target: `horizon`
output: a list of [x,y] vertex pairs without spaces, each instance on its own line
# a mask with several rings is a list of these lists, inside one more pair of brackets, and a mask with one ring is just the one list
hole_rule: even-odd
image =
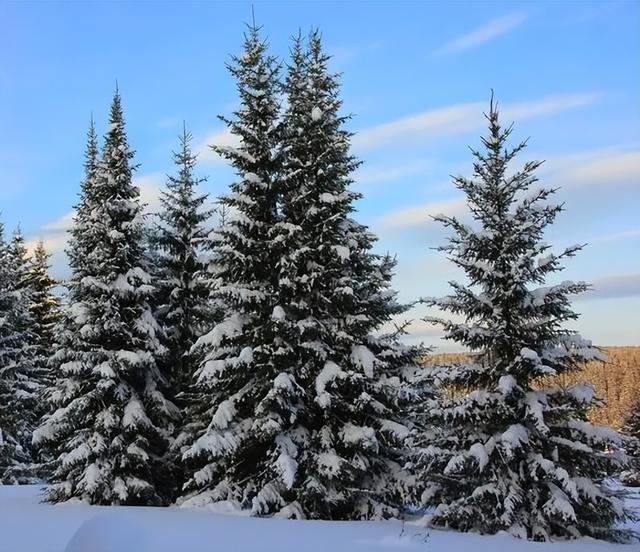
[[[443,243],[446,233],[428,217],[439,212],[464,215],[464,200],[451,181],[450,174],[470,174],[472,159],[467,146],[477,147],[484,130],[482,113],[488,109],[490,90],[494,88],[504,123],[516,122],[512,144],[530,135],[529,146],[516,165],[534,157],[547,160],[538,173],[542,183],[561,187],[556,198],[566,206],[547,238],[555,251],[574,242],[590,244],[567,264],[561,278],[593,282],[594,291],[574,302],[581,317],[572,326],[596,344],[612,346],[638,345],[640,322],[640,224],[636,221],[640,198],[640,67],[632,52],[640,51],[640,4],[631,2],[546,4],[510,3],[468,3],[462,13],[450,4],[340,4],[344,17],[335,19],[321,3],[304,4],[256,2],[256,19],[274,54],[286,62],[290,36],[300,28],[320,27],[335,70],[342,73],[344,112],[356,114],[347,127],[354,132],[352,152],[364,163],[354,176],[354,189],[364,194],[355,216],[380,238],[375,250],[398,255],[394,286],[403,302],[447,293],[447,281],[461,276],[441,254],[429,249]],[[0,40],[3,51],[14,51],[2,78],[0,116],[6,123],[0,146],[4,183],[0,189],[1,217],[9,233],[18,223],[31,243],[42,237],[53,256],[53,274],[61,278],[67,274],[64,243],[82,176],[85,135],[92,112],[100,136],[105,129],[110,99],[117,78],[122,95],[129,138],[140,167],[135,177],[143,199],[153,211],[166,174],[173,172],[171,155],[184,120],[200,155],[198,173],[209,177],[203,189],[216,197],[234,180],[232,170],[206,146],[230,139],[217,114],[228,114],[237,104],[235,87],[223,64],[241,50],[245,21],[251,17],[251,3],[113,4],[96,2],[91,4],[4,3],[0,9],[7,31]],[[416,322],[412,337],[445,352],[457,350],[439,339],[440,330]],[[111,24],[123,15],[120,41],[114,40]],[[425,312],[416,307],[408,315],[415,319]],[[496,71],[495,59],[510,71]]]

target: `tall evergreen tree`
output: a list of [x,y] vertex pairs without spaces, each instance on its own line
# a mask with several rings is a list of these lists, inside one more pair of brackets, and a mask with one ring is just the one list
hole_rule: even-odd
[[[207,179],[195,177],[196,156],[191,149],[192,136],[184,127],[180,142],[180,150],[173,155],[178,174],[168,177],[167,184],[160,197],[162,208],[155,225],[150,229],[151,255],[154,259],[150,271],[154,277],[156,292],[153,299],[155,315],[162,330],[161,339],[168,352],[162,359],[163,371],[168,376],[170,398],[185,412],[190,409],[194,396],[191,385],[200,358],[191,350],[197,338],[210,329],[218,321],[218,313],[210,299],[209,283],[207,276],[209,223],[214,211],[207,207],[208,196],[198,192],[198,187]],[[190,416],[183,416],[177,427],[178,433],[166,461],[174,479],[173,499],[181,490],[183,482],[181,452],[185,435],[189,433]]]
[[11,243],[7,243],[4,238],[4,226],[0,222],[0,484],[25,483],[34,482],[31,452],[27,442],[33,428],[31,424],[32,420],[29,409],[35,398],[35,392],[31,360],[31,337],[29,333],[28,305],[21,287],[21,264],[22,242],[20,233],[15,234]]
[[[73,280],[80,281],[89,267],[87,256],[95,239],[93,232],[95,218],[91,207],[96,201],[96,193],[99,188],[97,181],[99,158],[98,138],[95,128],[95,123],[92,115],[87,135],[87,142],[85,151],[84,176],[80,188],[79,200],[75,207],[74,223],[69,232],[68,246],[66,251],[73,274]],[[72,282],[69,289],[73,290],[74,286]]]
[[466,196],[475,226],[468,225],[454,217],[436,216],[454,235],[440,249],[467,274],[468,284],[452,283],[453,294],[429,303],[456,316],[456,321],[434,315],[426,320],[444,326],[445,337],[477,353],[470,362],[442,366],[435,372],[442,386],[454,392],[451,399],[426,402],[427,422],[441,431],[420,450],[418,462],[428,483],[424,497],[437,506],[432,523],[465,531],[492,533],[503,530],[523,538],[546,540],[556,537],[588,536],[608,539],[625,537],[613,525],[625,517],[621,499],[603,480],[619,468],[624,457],[619,450],[621,439],[613,429],[594,425],[587,420],[587,410],[598,403],[591,385],[547,386],[541,377],[577,371],[588,361],[601,356],[598,350],[564,325],[578,317],[570,305],[570,297],[588,289],[587,283],[566,281],[544,286],[549,277],[562,270],[562,262],[582,249],[579,244],[554,254],[543,240],[545,230],[562,210],[562,206],[547,202],[556,190],[536,186],[535,172],[541,162],[531,161],[514,171],[509,165],[527,143],[510,148],[507,143],[513,127],[501,128],[496,105],[491,101],[488,136],[482,140],[485,151],[474,151],[474,178],[455,177],[454,183]]
[[54,382],[48,360],[54,350],[55,342],[55,327],[60,317],[60,299],[52,290],[60,284],[50,275],[50,256],[41,239],[35,246],[29,269],[28,280],[30,292],[30,300],[31,326],[35,341],[35,363],[38,368],[40,384],[44,387],[50,386]]
[[162,207],[153,236],[154,246],[159,253],[158,258],[156,293],[157,318],[162,327],[168,352],[164,360],[170,373],[172,393],[178,395],[187,388],[195,372],[196,360],[190,351],[197,338],[210,329],[214,316],[208,297],[209,293],[204,256],[210,230],[208,224],[214,211],[207,208],[208,195],[198,193],[198,186],[207,179],[194,176],[197,156],[192,153],[191,147],[192,135],[184,129],[180,138],[180,150],[173,155],[178,175],[168,177],[168,182],[160,197]]
[[278,413],[262,402],[280,371],[274,364],[274,353],[279,346],[276,323],[271,316],[277,304],[276,287],[277,252],[272,239],[272,230],[278,218],[275,184],[281,168],[279,148],[280,141],[278,65],[259,36],[259,29],[253,25],[246,34],[243,55],[234,58],[229,70],[236,80],[241,103],[233,119],[224,119],[233,135],[241,141],[238,147],[215,147],[217,151],[231,162],[237,173],[238,181],[231,185],[231,192],[219,201],[235,215],[211,235],[212,254],[215,260],[210,267],[210,280],[213,297],[224,308],[224,319],[195,343],[203,359],[197,374],[198,383],[189,432],[191,441],[185,453],[190,476],[186,482],[184,499],[189,505],[227,499],[250,503],[262,489],[254,487],[253,478],[259,469],[263,452],[278,432]]
[[[283,400],[293,395],[297,420],[288,426],[278,452],[297,465],[295,477],[278,481],[280,500],[307,518],[373,518],[397,515],[402,502],[404,477],[402,453],[407,430],[400,416],[411,396],[404,380],[405,370],[412,366],[417,350],[399,345],[396,335],[373,335],[376,330],[404,311],[390,288],[394,260],[371,253],[375,238],[368,229],[351,218],[360,194],[350,191],[353,172],[359,164],[349,152],[351,134],[343,128],[348,118],[340,114],[339,79],[327,70],[329,57],[323,52],[319,31],[311,32],[306,49],[298,37],[292,48],[292,61],[286,84],[288,102],[284,120],[284,170],[282,182],[282,222],[277,225],[282,252],[279,264],[279,297],[278,331],[288,345],[277,350],[279,361],[292,381],[291,389],[282,389]],[[263,507],[268,512],[279,505],[273,498]]]
[[148,303],[148,297],[153,291],[149,276],[142,268],[142,231],[139,189],[132,183],[133,153],[127,142],[120,97],[116,92],[111,108],[109,126],[100,162],[95,162],[94,140],[90,131],[87,159],[87,170],[71,240],[70,253],[72,275],[69,285],[69,308],[62,325],[61,346],[55,356],[59,372],[55,389],[50,395],[54,412],[46,417],[34,435],[34,441],[51,452],[56,460],[52,483],[46,490],[45,499],[53,503],[76,499],[95,504],[161,504],[167,501],[171,483],[165,476],[162,464],[177,409],[164,395],[166,383],[157,365],[157,359],[163,352],[157,336],[157,325]]
[[[186,455],[203,460],[188,487],[194,492],[188,503],[230,498],[252,508],[253,514],[316,518],[374,518],[397,513],[400,500],[399,479],[403,441],[408,430],[401,422],[399,411],[409,394],[400,378],[414,351],[400,346],[392,336],[373,337],[372,331],[402,310],[389,289],[393,261],[370,253],[374,237],[350,217],[357,194],[347,190],[357,163],[348,153],[350,134],[343,130],[337,79],[328,73],[318,33],[313,33],[306,53],[299,39],[294,45],[287,87],[288,108],[273,152],[281,151],[282,166],[266,177],[251,166],[251,183],[261,184],[262,196],[245,192],[237,205],[242,232],[234,231],[222,245],[225,252],[230,242],[239,244],[225,256],[224,268],[246,261],[250,232],[262,229],[260,251],[272,257],[262,261],[269,272],[259,302],[246,292],[239,298],[244,309],[232,308],[239,313],[202,340],[212,348],[200,372],[201,381],[215,390],[217,398],[208,414],[211,424]],[[248,98],[264,98],[259,70],[252,71]],[[247,147],[237,158],[237,164],[260,159]],[[229,335],[244,346],[234,350],[237,359],[228,359]],[[256,229],[252,221],[260,209],[271,216]],[[246,51],[250,53],[258,42],[251,35]],[[245,118],[252,112],[245,106],[241,112]],[[255,130],[246,134],[255,141]]]
[[31,436],[39,420],[39,398],[44,385],[43,377],[45,372],[37,363],[37,339],[33,326],[33,320],[30,309],[32,301],[33,291],[30,280],[31,262],[28,255],[24,237],[19,226],[14,232],[9,247],[10,268],[15,298],[13,317],[13,323],[14,327],[21,337],[20,343],[19,360],[15,374],[17,388],[16,401],[16,409],[19,414],[19,422],[18,437],[24,449],[31,455]]

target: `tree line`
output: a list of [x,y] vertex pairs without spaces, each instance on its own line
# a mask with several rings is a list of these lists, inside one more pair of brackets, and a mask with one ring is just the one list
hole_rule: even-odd
[[375,236],[352,216],[359,194],[349,189],[359,162],[350,152],[351,133],[345,129],[338,75],[331,74],[319,31],[294,38],[287,67],[271,55],[256,25],[248,27],[242,53],[228,65],[236,83],[240,106],[225,122],[239,146],[211,146],[234,167],[237,178],[215,207],[200,189],[190,134],[184,129],[156,218],[146,217],[132,176],[136,167],[127,137],[120,94],[116,90],[102,146],[92,121],[88,134],[84,175],[67,250],[71,273],[61,305],[53,291],[46,252],[41,244],[29,260],[21,235],[0,242],[0,484],[46,481],[44,501],[113,505],[205,505],[224,500],[255,515],[313,519],[375,519],[401,516],[409,509],[434,507],[432,525],[491,534],[503,530],[535,541],[584,535],[621,541],[630,535],[616,525],[627,517],[622,494],[604,481],[625,466],[624,439],[614,430],[588,422],[586,413],[598,400],[589,384],[537,386],[542,377],[572,373],[601,352],[565,325],[576,318],[570,298],[588,288],[584,283],[547,284],[547,278],[562,269],[562,263],[580,251],[579,244],[554,254],[542,235],[563,208],[550,200],[556,190],[537,186],[537,160],[513,169],[513,160],[527,144],[509,144],[512,127],[502,127],[493,98],[487,115],[488,131],[474,155],[472,178],[455,177],[454,185],[465,193],[474,224],[450,216],[436,217],[452,234],[440,250],[467,274],[466,283],[452,283],[451,296],[419,300],[442,313],[426,319],[443,327],[447,338],[477,353],[470,360],[425,368],[419,361],[426,349],[404,343],[404,325],[382,331],[410,307],[399,303],[391,286],[395,259],[374,253]]

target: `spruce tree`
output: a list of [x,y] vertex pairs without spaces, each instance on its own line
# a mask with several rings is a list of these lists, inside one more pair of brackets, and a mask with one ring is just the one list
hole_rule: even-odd
[[615,523],[626,517],[620,495],[605,484],[604,479],[618,470],[625,456],[620,451],[621,439],[614,430],[588,422],[587,410],[598,403],[591,385],[550,385],[544,376],[557,376],[578,370],[589,360],[602,357],[598,350],[565,325],[578,318],[570,303],[571,297],[588,289],[584,282],[547,282],[562,269],[562,262],[583,249],[578,244],[554,254],[543,240],[544,232],[564,208],[549,201],[556,190],[536,185],[539,162],[533,160],[514,170],[510,164],[526,145],[526,141],[510,148],[507,143],[513,127],[501,128],[497,108],[492,99],[483,151],[474,151],[474,173],[472,178],[456,177],[454,185],[465,193],[473,221],[471,225],[444,215],[434,217],[454,234],[440,250],[467,274],[468,284],[452,282],[453,294],[428,303],[456,317],[430,316],[426,320],[444,327],[445,337],[476,353],[469,362],[437,367],[434,374],[452,398],[429,401],[425,404],[426,423],[440,430],[419,451],[417,462],[427,483],[423,498],[436,506],[433,525],[491,534],[503,530],[519,537],[540,540],[586,536],[609,539],[624,538],[624,533],[615,529]]
[[236,79],[241,105],[232,119],[224,119],[231,132],[242,141],[238,147],[215,147],[217,151],[228,159],[236,170],[238,180],[219,202],[233,214],[224,225],[211,234],[211,249],[215,262],[211,263],[209,278],[213,300],[223,307],[223,320],[196,342],[196,350],[201,355],[190,425],[185,436],[185,458],[189,471],[182,503],[194,505],[220,500],[238,500],[246,506],[262,489],[256,486],[255,475],[264,468],[261,463],[264,452],[277,434],[280,416],[276,409],[263,402],[280,370],[274,364],[274,353],[279,347],[276,323],[271,317],[277,304],[276,285],[277,250],[272,239],[272,230],[278,218],[275,186],[281,167],[279,148],[280,142],[278,65],[259,36],[259,29],[253,25],[245,36],[244,54],[234,58],[228,69]]
[[[150,229],[151,255],[153,259],[150,271],[153,275],[156,292],[153,299],[155,314],[161,329],[161,340],[168,351],[162,360],[163,371],[168,378],[170,398],[186,413],[193,401],[192,381],[200,358],[191,350],[198,337],[210,329],[217,320],[218,314],[209,297],[209,284],[207,276],[209,223],[214,211],[207,207],[208,196],[198,192],[198,187],[207,179],[195,177],[196,158],[191,149],[192,136],[184,127],[179,152],[173,152],[177,175],[168,177],[168,182],[160,197],[162,208],[155,225]],[[178,434],[166,461],[173,474],[174,483],[173,498],[180,492],[183,484],[181,450],[189,422],[189,416],[184,416],[177,426]]]
[[[396,335],[375,335],[376,330],[403,311],[390,288],[394,259],[372,253],[375,237],[352,217],[359,194],[348,189],[359,162],[349,153],[350,133],[343,128],[349,117],[341,115],[340,85],[337,76],[330,73],[327,66],[329,58],[323,51],[319,31],[313,31],[305,48],[299,37],[292,47],[292,61],[286,84],[288,104],[284,119],[284,167],[282,183],[282,222],[276,226],[283,253],[279,263],[279,294],[278,331],[288,346],[278,349],[279,362],[292,382],[291,388],[281,390],[282,402],[292,394],[298,419],[288,427],[278,453],[298,465],[294,477],[277,481],[278,492],[292,513],[312,518],[337,519],[368,519],[397,515],[403,501],[403,485],[406,475],[402,469],[404,440],[408,430],[401,417],[410,395],[404,379],[406,369],[412,366],[417,350],[399,345]],[[273,498],[263,507],[267,512],[279,506]]]
[[35,341],[35,363],[38,369],[40,383],[42,387],[48,387],[54,382],[48,360],[54,350],[55,344],[55,327],[60,317],[60,299],[52,290],[60,284],[50,275],[50,256],[41,239],[35,246],[29,269],[28,280],[30,295],[31,328]]
[[[370,253],[374,238],[365,228],[350,218],[357,195],[348,189],[357,162],[348,154],[350,134],[341,128],[345,120],[338,112],[341,106],[336,78],[328,73],[318,33],[312,34],[307,52],[297,39],[292,52],[293,62],[286,85],[288,107],[273,152],[280,154],[278,171],[265,174],[249,166],[260,195],[242,190],[242,202],[232,205],[241,213],[222,245],[227,254],[222,266],[233,268],[238,261],[247,263],[247,244],[257,244],[250,232],[262,229],[259,252],[267,252],[260,269],[269,269],[260,297],[243,291],[239,298],[243,307],[230,309],[235,315],[202,340],[212,348],[200,371],[200,381],[214,389],[217,399],[208,413],[209,427],[186,455],[202,462],[187,487],[194,492],[187,504],[231,498],[258,515],[330,519],[359,519],[397,515],[402,493],[400,488],[403,441],[408,430],[401,422],[400,411],[409,394],[401,379],[403,367],[410,365],[413,349],[401,347],[393,336],[373,337],[372,331],[402,310],[389,289],[393,260]],[[261,159],[248,148],[235,158],[242,163]],[[269,218],[256,227],[254,213],[269,212]],[[249,82],[253,97],[265,97],[257,83]],[[227,347],[232,342],[240,342],[230,360]],[[263,157],[263,171],[270,166]],[[247,135],[255,141],[255,130]]]
[[156,271],[157,275],[156,316],[162,328],[168,352],[164,360],[168,368],[172,393],[178,395],[185,390],[190,383],[194,374],[196,361],[190,351],[197,338],[210,328],[214,314],[210,305],[208,283],[205,278],[206,268],[205,250],[210,229],[208,225],[214,211],[207,208],[208,195],[198,193],[198,187],[207,179],[195,177],[196,158],[191,149],[192,135],[185,130],[180,138],[180,150],[174,153],[174,161],[177,171],[176,176],[169,176],[167,184],[160,197],[162,207],[152,238],[154,247],[158,253]]
[[142,268],[142,208],[137,187],[132,184],[133,153],[127,142],[120,96],[116,92],[111,108],[109,127],[100,161],[95,160],[94,140],[90,131],[87,158],[86,173],[69,251],[72,270],[67,308],[60,333],[61,345],[54,358],[58,367],[58,379],[50,397],[53,412],[46,416],[33,439],[56,459],[51,484],[45,492],[45,500],[52,502],[79,500],[93,504],[157,505],[167,502],[171,484],[167,479],[162,463],[177,410],[165,396],[166,382],[157,365],[157,360],[163,353],[157,334],[157,326],[147,299],[154,291],[149,276]]
[[22,235],[18,230],[9,244],[4,240],[4,226],[0,222],[0,484],[27,483],[35,482],[31,452],[29,444],[34,421],[32,413],[37,394],[37,383],[34,378],[32,358],[32,337],[30,333],[27,296],[23,287],[23,270],[26,265],[26,257]]

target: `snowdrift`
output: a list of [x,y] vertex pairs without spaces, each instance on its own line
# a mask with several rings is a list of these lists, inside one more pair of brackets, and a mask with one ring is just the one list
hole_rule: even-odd
[[104,507],[65,504],[52,506],[39,503],[40,486],[0,486],[0,552],[300,552],[374,552],[378,551],[427,552],[566,552],[630,552],[639,550],[639,544],[619,545],[588,539],[551,543],[535,543],[519,540],[505,534],[488,536],[431,530],[397,521],[375,522],[334,522],[263,519],[180,508]]

